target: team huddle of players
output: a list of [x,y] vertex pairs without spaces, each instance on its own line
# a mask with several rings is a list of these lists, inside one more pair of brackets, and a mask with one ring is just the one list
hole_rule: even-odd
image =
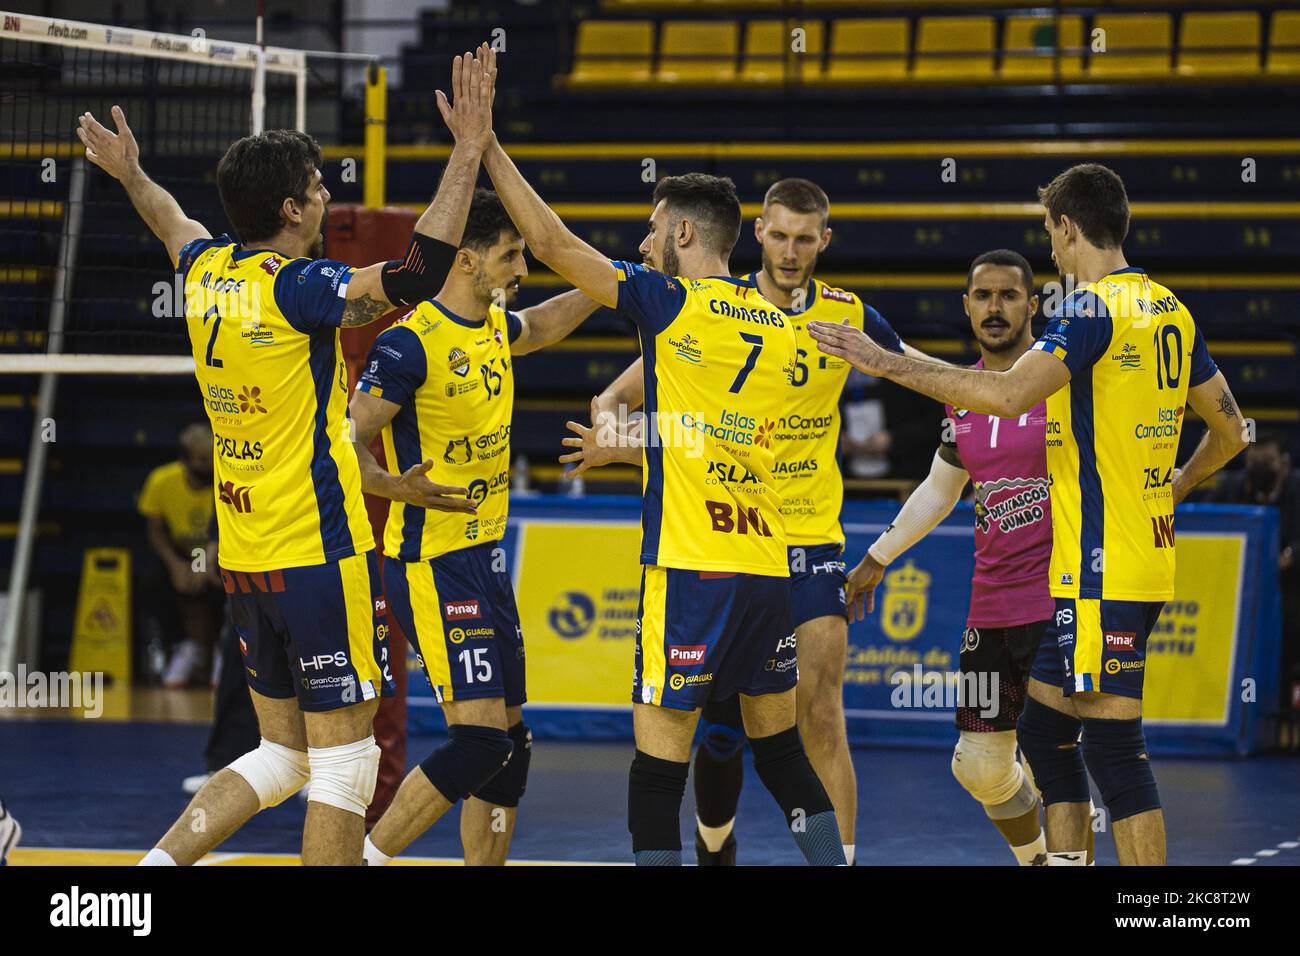
[[[218,188],[236,236],[212,237],[144,174],[125,118],[115,107],[116,135],[86,114],[78,131],[91,160],[119,179],[184,276],[188,325],[199,382],[215,432],[222,570],[262,735],[261,746],[212,777],[143,863],[191,864],[258,812],[310,783],[303,863],[386,864],[458,801],[467,863],[504,863],[529,769],[523,637],[503,552],[515,357],[560,341],[600,305],[617,309],[637,326],[642,358],[592,403],[592,424],[570,423],[575,472],[619,459],[643,468],[642,583],[631,694],[636,748],[629,775],[628,824],[638,865],[681,863],[680,811],[700,714],[707,723],[696,755],[697,861],[733,864],[743,743],[809,864],[844,865],[855,858],[856,787],[843,719],[842,684],[849,619],[867,611],[885,566],[947,515],[973,478],[977,503],[977,569],[960,668],[998,681],[997,714],[961,707],[953,773],[986,810],[1023,864],[1084,862],[1089,845],[1089,771],[1110,811],[1121,862],[1163,862],[1163,820],[1142,737],[1140,702],[1146,637],[1173,585],[1173,504],[1241,448],[1241,418],[1188,313],[1171,293],[1122,260],[1129,213],[1122,182],[1102,166],[1073,167],[1040,192],[1057,267],[1077,282],[1035,342],[1029,328],[1038,303],[1028,262],[1002,249],[974,261],[963,300],[983,359],[972,370],[946,365],[907,346],[873,308],[812,274],[830,239],[828,198],[814,183],[791,178],[771,186],[754,226],[762,268],[734,279],[728,261],[742,229],[740,206],[731,180],[691,173],[657,183],[640,262],[612,260],[573,234],[525,181],[491,131],[496,56],[485,48],[453,61],[452,96],[437,95],[456,147],[404,258],[359,269],[320,257],[320,230],[327,201],[317,146],[306,135],[275,131],[234,143],[218,167]],[[950,406],[931,474],[850,574],[841,556],[838,400],[850,367],[899,382]],[[448,740],[410,773],[368,837],[363,830],[380,756],[370,727],[378,697],[391,688],[388,616],[409,636],[448,719]],[[369,322],[399,305],[413,308],[377,338],[351,397],[337,329]],[[517,313],[509,308],[526,271],[524,246],[576,288]],[[1211,428],[1182,473],[1173,471],[1181,412],[1188,400]],[[361,492],[390,498],[381,583]],[[473,188],[481,163],[496,192]],[[201,809],[208,825],[198,833],[187,822]],[[367,450],[381,437],[386,468]],[[643,419],[616,413],[644,404]]]

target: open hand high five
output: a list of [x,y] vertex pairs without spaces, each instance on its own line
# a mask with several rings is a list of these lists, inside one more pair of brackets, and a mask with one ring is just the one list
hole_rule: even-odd
[[117,132],[110,131],[88,112],[81,114],[76,134],[86,148],[86,155],[89,160],[120,181],[139,170],[139,147],[120,107],[115,105],[111,111]]
[[435,92],[438,109],[456,141],[482,150],[487,148],[493,137],[491,109],[495,91],[496,68],[496,53],[484,42],[472,56],[468,53],[453,59],[451,84],[452,102],[441,89]]

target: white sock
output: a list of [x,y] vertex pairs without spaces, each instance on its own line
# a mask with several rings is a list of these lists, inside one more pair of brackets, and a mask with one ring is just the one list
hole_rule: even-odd
[[1048,866],[1086,866],[1086,850],[1081,849],[1076,851],[1060,851],[1048,853]]
[[843,848],[846,859],[846,864],[850,866],[854,865],[855,849],[855,844],[844,844]]
[[364,865],[371,866],[386,866],[392,861],[392,857],[385,854],[376,847],[368,834],[365,839],[363,853]]
[[160,848],[156,847],[149,851],[139,862],[136,866],[170,866],[174,867],[178,865],[170,854]]
[[1044,833],[1041,830],[1035,840],[1028,844],[1020,846],[1012,846],[1011,849],[1020,866],[1030,866],[1035,865],[1035,861],[1041,857],[1046,857],[1047,853]]
[[720,851],[732,831],[735,818],[718,827],[712,827],[704,825],[697,816],[697,826],[702,839],[709,851],[715,853]]

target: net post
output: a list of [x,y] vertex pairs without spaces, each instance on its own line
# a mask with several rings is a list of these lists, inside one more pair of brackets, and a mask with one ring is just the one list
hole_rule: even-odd
[[[9,582],[9,597],[0,638],[0,671],[15,672],[19,628],[22,618],[49,445],[43,438],[44,421],[53,414],[58,373],[46,371],[41,377],[29,446],[19,518]],[[86,176],[86,160],[81,155],[72,159],[65,225],[61,239],[50,307],[47,346],[48,354],[62,352],[66,311],[81,233]]]
[[368,66],[365,102],[365,125],[363,203],[366,208],[378,208],[383,206],[385,201],[387,91],[386,69],[373,62]]

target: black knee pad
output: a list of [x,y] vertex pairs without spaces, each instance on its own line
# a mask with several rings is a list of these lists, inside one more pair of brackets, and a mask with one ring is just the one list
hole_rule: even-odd
[[420,767],[433,786],[448,800],[453,803],[476,792],[504,767],[511,757],[512,743],[506,731],[486,726],[455,724],[448,728],[448,740],[421,763]]
[[1090,718],[1083,721],[1083,753],[1088,769],[1096,783],[1113,822],[1161,807],[1156,783],[1146,748],[1141,719],[1110,719]]
[[629,773],[628,808],[628,828],[633,838],[633,853],[648,850],[681,850],[680,813],[690,763],[665,760],[648,755],[637,749]]
[[1081,726],[1079,719],[1055,710],[1031,698],[1026,698],[1017,727],[1017,740],[1023,756],[1028,763],[1044,806],[1059,803],[1088,803],[1091,798],[1083,756],[1078,745],[1078,737]]
[[474,793],[477,798],[497,806],[517,807],[525,791],[531,755],[531,730],[522,722],[510,728],[508,735],[514,747],[506,765]]
[[779,804],[792,824],[800,813],[805,818],[833,809],[830,799],[807,757],[796,727],[791,727],[785,731],[764,738],[748,738],[753,752],[755,769],[760,779]]
[[700,746],[715,762],[724,762],[739,754],[743,747],[745,739],[743,728],[732,726],[726,723],[711,723],[702,721]]

